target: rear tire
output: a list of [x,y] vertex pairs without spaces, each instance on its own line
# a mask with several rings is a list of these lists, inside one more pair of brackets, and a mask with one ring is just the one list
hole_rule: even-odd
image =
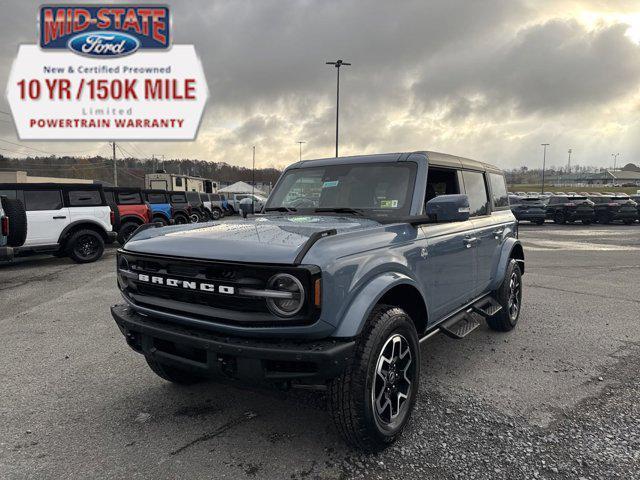
[[538,219],[534,221],[535,224],[539,226],[543,225],[545,223],[545,219]]
[[504,279],[501,285],[496,292],[495,298],[503,308],[494,316],[487,318],[487,322],[490,328],[495,331],[507,332],[513,329],[516,325],[518,321],[521,309],[522,295],[522,276],[520,268],[516,260],[511,259],[506,271]]
[[83,229],[75,232],[71,235],[67,241],[65,250],[70,258],[77,263],[89,263],[94,262],[102,257],[104,250],[104,241],[101,235],[96,231],[87,229]]
[[626,219],[622,222],[626,225],[630,225],[634,223],[636,221],[632,219]]
[[145,358],[149,366],[154,373],[165,380],[175,384],[184,385],[189,385],[201,382],[205,379],[204,378],[186,370],[164,364],[157,361],[151,357],[145,355]]
[[202,220],[202,216],[197,212],[192,212],[190,216],[190,219],[191,223],[200,223]]
[[185,215],[181,214],[177,214],[174,216],[174,220],[175,224],[179,225],[186,224],[190,223],[190,222],[189,218]]
[[22,202],[16,199],[2,198],[2,208],[9,219],[9,234],[7,238],[7,245],[11,247],[19,247],[23,245],[26,239],[27,233],[27,216]]
[[589,225],[593,222],[592,221],[587,219],[583,219],[582,222],[585,225]]
[[565,224],[566,222],[566,218],[564,213],[562,212],[556,212],[554,216],[554,222],[558,224]]
[[166,218],[162,216],[157,216],[153,218],[153,222],[156,223],[161,223],[163,227],[168,225],[168,222]]
[[129,239],[135,230],[139,227],[139,223],[129,221],[125,221],[121,226],[118,232],[117,240],[123,247]]
[[216,221],[220,219],[223,215],[222,211],[220,209],[216,208],[214,208],[211,213],[212,220]]
[[420,368],[420,353],[417,332],[411,319],[402,309],[386,305],[377,305],[371,314],[363,331],[357,341],[352,362],[341,375],[330,382],[328,391],[329,407],[335,426],[347,443],[366,452],[380,451],[395,441],[401,434],[410,418],[419,388]]

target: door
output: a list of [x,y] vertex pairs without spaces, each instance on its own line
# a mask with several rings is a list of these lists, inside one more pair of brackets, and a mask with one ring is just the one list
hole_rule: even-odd
[[[474,227],[473,234],[476,242],[477,260],[477,279],[474,291],[476,297],[488,292],[496,262],[496,256],[499,252],[504,237],[505,225],[499,225],[498,211],[495,218],[492,214],[489,198],[489,193],[486,175],[482,172],[464,170],[463,176],[465,191],[469,199],[470,211],[470,217]],[[511,214],[506,217],[511,219]]]
[[476,246],[470,233],[474,227],[471,221],[449,223],[425,225],[421,227],[424,237],[421,247],[421,266],[418,270],[418,276],[423,286],[430,309],[429,323],[438,322],[473,299],[476,280]]
[[[417,273],[430,307],[430,324],[441,320],[473,299],[476,280],[476,246],[473,240],[473,222],[469,221],[423,225],[421,229],[424,239],[418,241],[420,248]],[[436,167],[429,166],[425,195],[426,202],[439,195],[456,194],[463,193],[461,171],[452,168]]]
[[63,230],[70,222],[68,208],[63,208],[62,196],[60,190],[24,190],[24,197],[25,208],[27,212],[27,238],[25,242],[25,246],[47,245],[56,244]]

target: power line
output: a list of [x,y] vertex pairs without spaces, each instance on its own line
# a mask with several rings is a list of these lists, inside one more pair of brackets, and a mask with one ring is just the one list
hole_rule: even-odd
[[0,141],[2,141],[19,147],[32,150],[50,155],[51,155],[51,153],[34,147],[31,147],[17,143],[9,141],[4,139],[0,139]]

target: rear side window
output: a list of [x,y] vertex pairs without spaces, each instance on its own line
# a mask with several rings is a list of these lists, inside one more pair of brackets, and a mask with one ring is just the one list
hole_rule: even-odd
[[84,191],[78,190],[69,191],[69,205],[73,207],[76,206],[98,206],[102,205],[102,199],[99,191],[95,190],[88,190]]
[[488,198],[486,186],[483,173],[470,171],[463,171],[463,179],[466,193],[469,199],[470,212],[470,216],[477,216],[486,215],[488,212]]
[[141,204],[142,200],[140,194],[136,192],[130,192],[128,193],[118,193],[118,204],[125,205],[137,204]]
[[154,204],[158,204],[167,203],[166,196],[163,194],[154,193],[150,193],[149,195],[148,193],[148,199],[149,203]]
[[171,194],[170,197],[171,202],[176,203],[185,203],[186,201],[186,197],[184,193],[179,193],[181,194]]
[[4,190],[0,189],[0,196],[2,196],[6,197],[10,199],[16,199],[17,197],[17,191],[15,190]]
[[200,197],[203,202],[207,202],[210,201],[208,194],[204,193],[200,193]]
[[24,190],[25,208],[28,211],[57,210],[62,209],[62,201],[61,192],[58,190]]
[[217,194],[210,194],[211,201],[220,201],[220,196]]
[[114,193],[113,191],[105,191],[105,197],[108,204],[115,204],[115,200]]
[[495,173],[489,173],[489,180],[491,185],[492,195],[492,199],[494,207],[498,208],[505,207],[509,207],[509,201],[506,187],[506,183],[503,175]]

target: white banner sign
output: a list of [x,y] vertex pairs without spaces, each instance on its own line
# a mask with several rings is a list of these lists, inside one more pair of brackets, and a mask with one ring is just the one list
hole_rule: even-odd
[[120,58],[98,58],[81,56],[69,51],[44,51],[35,45],[22,45],[12,67],[7,89],[8,102],[21,140],[194,140],[209,93],[201,63],[192,45],[174,45],[167,52],[139,51],[132,55]]

